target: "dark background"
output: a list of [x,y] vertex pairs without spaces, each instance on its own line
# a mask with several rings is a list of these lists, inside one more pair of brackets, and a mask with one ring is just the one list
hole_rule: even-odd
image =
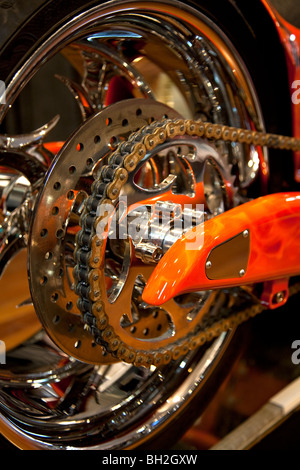
[[280,14],[288,21],[298,27],[300,27],[300,4],[299,0],[272,0],[272,3]]

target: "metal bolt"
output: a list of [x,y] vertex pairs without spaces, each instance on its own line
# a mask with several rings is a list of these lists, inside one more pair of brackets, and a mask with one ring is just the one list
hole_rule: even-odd
[[275,299],[275,303],[277,303],[278,304],[283,302],[285,297],[285,293],[282,291],[277,293],[276,292]]
[[153,260],[156,262],[160,261],[161,257],[162,259],[163,254],[162,250],[158,248],[153,254]]
[[207,261],[206,264],[206,269],[210,269],[212,266],[212,265],[211,261]]
[[136,245],[135,250],[136,257],[140,259],[145,263],[148,263],[159,262],[163,255],[163,252],[161,248],[151,243],[147,243],[141,242]]
[[239,273],[240,277],[243,277],[245,274],[245,270],[243,269],[241,269]]
[[247,230],[246,229],[243,233],[243,237],[246,238],[249,236],[249,231]]

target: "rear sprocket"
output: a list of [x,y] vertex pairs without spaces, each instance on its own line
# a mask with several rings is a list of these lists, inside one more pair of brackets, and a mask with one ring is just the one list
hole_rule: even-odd
[[[110,106],[87,121],[63,148],[56,158],[37,203],[30,239],[30,278],[32,295],[37,313],[51,338],[66,353],[85,362],[101,364],[117,360],[146,366],[164,364],[185,354],[200,344],[193,337],[198,330],[201,318],[216,309],[218,293],[204,292],[175,299],[158,309],[142,302],[142,291],[155,265],[167,249],[189,228],[233,206],[235,190],[227,162],[220,157],[217,148],[204,139],[180,131],[181,117],[166,106],[150,100],[128,100],[121,110],[119,104]],[[166,139],[163,128],[167,121],[178,127],[172,138]],[[148,149],[144,152],[142,140],[154,135],[155,144],[150,140]],[[139,154],[139,161],[134,161],[132,148]],[[160,142],[161,132],[165,136]]]

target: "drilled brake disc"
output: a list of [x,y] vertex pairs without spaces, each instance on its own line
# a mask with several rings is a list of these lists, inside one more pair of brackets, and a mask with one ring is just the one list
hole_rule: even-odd
[[[155,362],[166,362],[189,351],[189,336],[194,332],[199,320],[199,311],[202,316],[213,307],[216,294],[205,292],[178,300],[174,299],[159,309],[143,304],[141,296],[143,289],[154,268],[154,264],[137,257],[137,241],[128,236],[122,240],[111,239],[102,247],[103,257],[96,257],[96,264],[102,264],[99,273],[91,270],[88,262],[94,255],[82,245],[88,239],[91,244],[94,228],[88,233],[80,227],[88,205],[92,202],[97,209],[99,198],[94,200],[95,188],[103,176],[103,171],[120,144],[127,145],[133,137],[144,131],[154,130],[162,119],[176,121],[181,117],[168,107],[149,100],[130,100],[107,108],[86,122],[64,147],[58,155],[50,170],[36,206],[30,238],[29,258],[30,280],[32,296],[37,313],[50,337],[68,355],[89,363],[105,363],[117,359],[147,365],[155,352]],[[220,201],[221,211],[232,207],[233,190],[232,178],[214,146],[195,137],[178,135],[172,142],[165,142],[158,148],[151,150],[132,167],[122,189],[131,218],[135,207],[145,203],[152,208],[152,201],[182,201],[182,196],[191,206],[202,202],[204,172],[208,181],[215,177]],[[120,198],[115,198],[114,208],[116,227],[120,225],[121,209]],[[102,303],[97,319],[100,329],[93,328],[90,318],[93,311],[99,310],[99,299]],[[207,200],[208,210],[215,211],[216,198],[211,194]],[[90,297],[86,292],[96,283],[101,283],[101,289]],[[93,224],[97,217],[96,212],[90,211],[89,216]],[[73,277],[74,260],[79,259],[75,271],[76,278]],[[109,321],[101,315],[104,311],[109,317]],[[75,246],[80,248],[74,257]],[[84,277],[85,283],[78,283]],[[110,188],[113,196],[115,188]],[[104,335],[98,335],[99,329]]]
[[75,237],[80,228],[79,221],[84,201],[91,193],[91,187],[94,180],[93,173],[104,164],[120,142],[127,140],[131,133],[155,120],[167,116],[173,119],[180,116],[168,107],[150,100],[137,99],[110,106],[88,120],[66,144],[56,158],[51,167],[42,190],[36,203],[29,243],[29,268],[30,288],[36,311],[48,334],[57,345],[69,355],[85,362],[94,363],[109,361],[113,359],[107,356],[101,346],[97,345],[91,333],[85,329],[77,303],[78,298],[74,291],[74,281],[73,277]]

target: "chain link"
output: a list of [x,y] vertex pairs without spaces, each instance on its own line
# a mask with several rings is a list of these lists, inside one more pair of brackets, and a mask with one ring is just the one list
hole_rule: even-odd
[[[215,141],[220,140],[258,146],[262,146],[295,151],[300,151],[300,139],[293,138],[247,130],[194,120],[172,120],[166,119],[162,121],[156,121],[132,134],[127,141],[120,144],[110,157],[107,165],[103,167],[92,185],[92,192],[85,204],[85,208],[80,221],[81,229],[76,238],[74,278],[78,297],[78,307],[81,312],[84,325],[94,337],[96,343],[100,344],[109,353],[120,360],[146,367],[164,365],[168,364],[171,360],[175,360],[218,336],[223,332],[228,331],[260,313],[267,308],[257,302],[241,312],[231,314],[226,319],[218,319],[210,326],[201,328],[201,324],[196,331],[167,347],[152,351],[136,350],[122,341],[115,332],[109,321],[109,313],[105,311],[104,305],[101,299],[105,295],[102,291],[101,274],[101,269],[104,265],[105,227],[103,236],[97,232],[97,225],[107,219],[109,208],[113,208],[113,201],[117,199],[123,186],[127,182],[128,174],[134,171],[138,164],[145,156],[147,152],[168,140],[184,135],[200,137]],[[300,283],[291,288],[291,295],[298,293],[300,289]],[[97,211],[101,203],[105,209],[99,218]]]

